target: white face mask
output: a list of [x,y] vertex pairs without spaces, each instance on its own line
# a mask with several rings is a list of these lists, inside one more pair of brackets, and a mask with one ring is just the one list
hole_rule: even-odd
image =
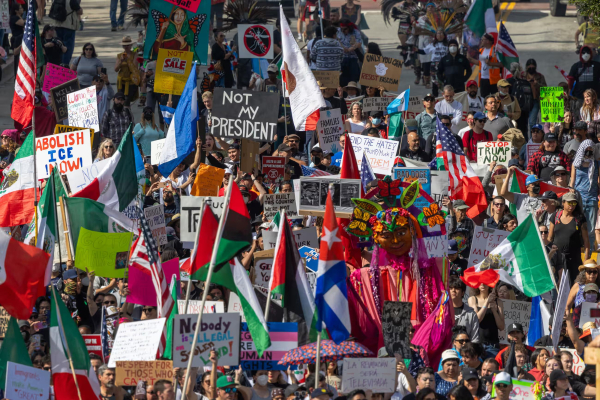
[[587,62],[588,61],[590,60],[591,56],[592,55],[585,53],[587,54],[584,54],[581,56],[583,60]]
[[499,93],[504,96],[508,94],[508,91],[504,90],[505,89],[498,88]]
[[268,382],[268,376],[266,375],[261,375],[256,379],[256,383],[261,386],[266,386]]
[[455,54],[457,51],[457,47],[455,46],[450,46],[449,49],[450,53]]

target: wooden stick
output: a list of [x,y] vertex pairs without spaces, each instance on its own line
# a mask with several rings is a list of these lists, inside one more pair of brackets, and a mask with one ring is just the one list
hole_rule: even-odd
[[65,239],[67,251],[68,261],[73,261],[73,257],[72,257],[70,237],[69,226],[67,223],[66,212],[66,206],[65,206],[63,197],[62,195],[59,199],[60,205],[63,224],[63,230],[64,228],[63,234],[65,235]]

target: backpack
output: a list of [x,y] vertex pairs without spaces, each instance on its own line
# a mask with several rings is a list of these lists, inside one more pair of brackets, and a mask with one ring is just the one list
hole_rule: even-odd
[[59,22],[63,22],[66,20],[67,16],[66,0],[54,0],[50,9],[48,16],[52,19]]
[[533,109],[534,101],[531,85],[528,81],[521,79],[515,78],[515,82],[513,86],[513,95],[517,100],[522,111],[529,113]]

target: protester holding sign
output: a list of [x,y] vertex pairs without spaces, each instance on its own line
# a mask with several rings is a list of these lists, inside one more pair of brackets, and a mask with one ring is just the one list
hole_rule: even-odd
[[493,140],[491,132],[484,130],[484,126],[486,121],[486,116],[480,112],[476,112],[473,117],[473,128],[465,132],[462,138],[462,144],[465,153],[470,161],[477,162],[477,143],[482,142],[490,142]]

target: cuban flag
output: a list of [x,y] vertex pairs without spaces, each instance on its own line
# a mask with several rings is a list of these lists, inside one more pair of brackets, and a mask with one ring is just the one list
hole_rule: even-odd
[[158,105],[160,106],[161,113],[166,124],[170,126],[174,113],[175,113],[175,109],[167,106],[162,105]]
[[199,118],[197,99],[196,66],[195,61],[174,114],[166,136],[166,141],[160,156],[158,167],[161,174],[166,177],[190,154],[195,150],[195,140],[196,124]]
[[387,106],[387,114],[394,114],[400,112],[407,111],[409,102],[410,88],[403,92]]

